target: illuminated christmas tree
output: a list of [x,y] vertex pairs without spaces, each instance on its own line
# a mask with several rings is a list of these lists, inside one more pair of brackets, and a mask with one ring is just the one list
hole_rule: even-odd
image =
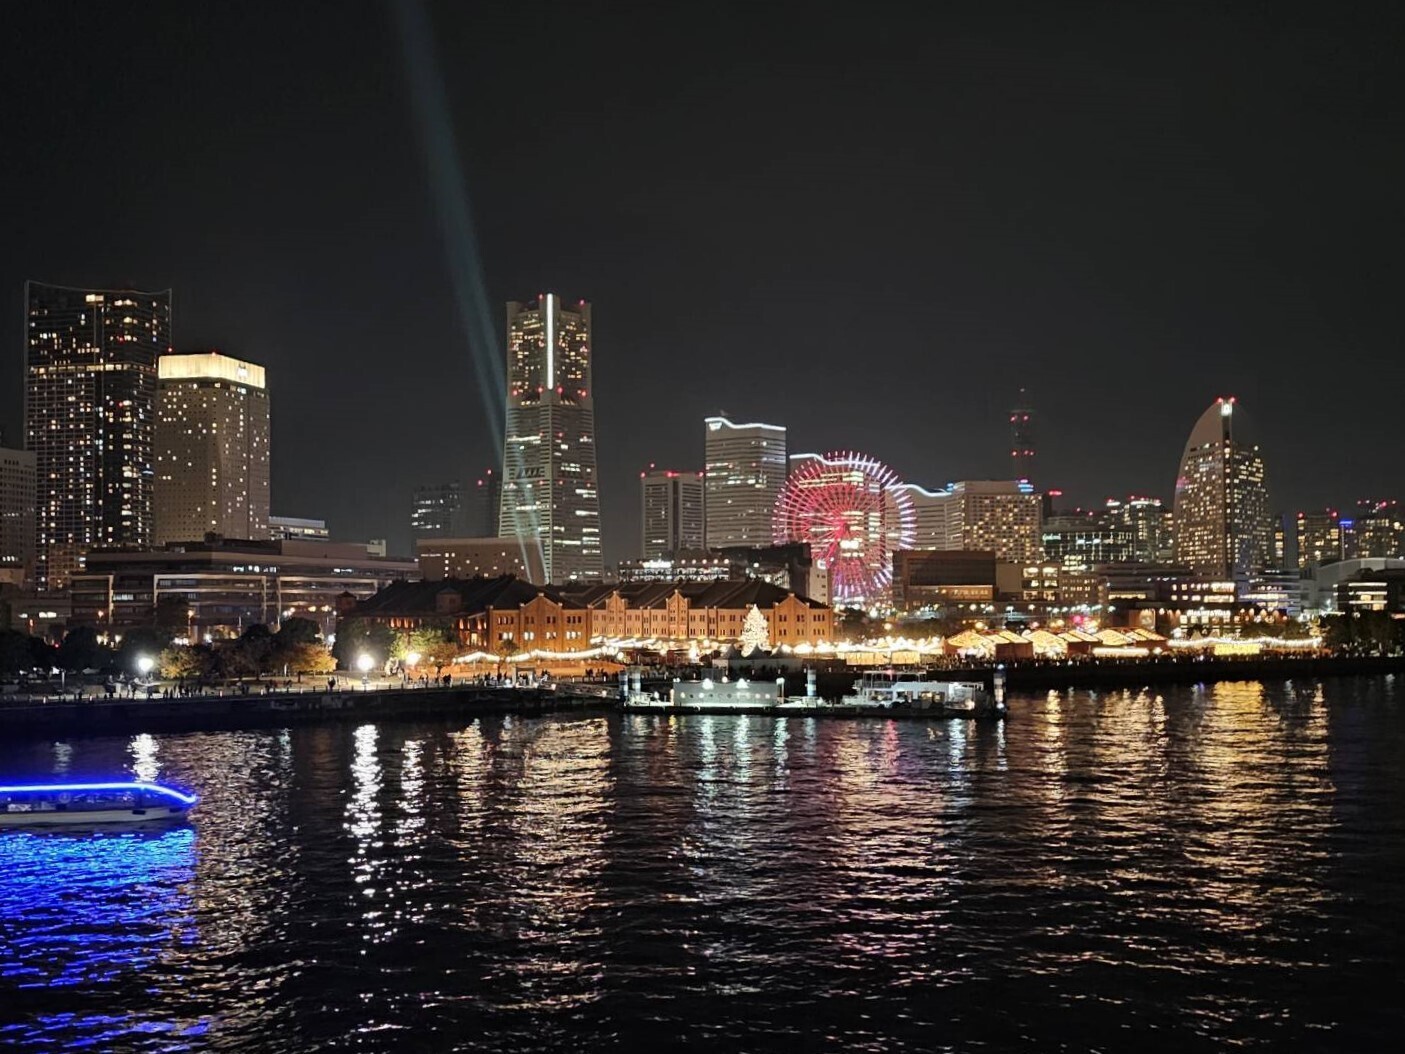
[[754,603],[745,617],[740,638],[740,649],[743,655],[749,656],[758,650],[766,650],[769,646],[769,632],[767,620]]

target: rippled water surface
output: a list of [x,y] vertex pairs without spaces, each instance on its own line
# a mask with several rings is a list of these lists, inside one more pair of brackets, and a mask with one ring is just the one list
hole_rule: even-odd
[[146,831],[0,833],[0,1046],[22,1049],[309,1051],[598,1049],[802,1050],[1377,1049],[1400,1030],[1405,910],[1405,716],[1401,688],[1388,679],[1016,697],[1008,725],[715,717],[578,717],[353,726],[0,745],[4,778],[132,773],[195,787],[204,797],[190,825]]

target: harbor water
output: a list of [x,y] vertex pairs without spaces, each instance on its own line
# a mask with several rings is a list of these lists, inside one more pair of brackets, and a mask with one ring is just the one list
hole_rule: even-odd
[[1390,677],[1268,684],[1244,682],[1142,691],[1015,693],[1009,722],[849,720],[731,716],[569,715],[0,743],[0,782],[124,776],[188,786],[203,797],[188,823],[149,829],[0,831],[0,1048],[145,1051],[694,1050],[1370,1050],[1405,1028],[1399,981],[1405,970],[1405,689]]

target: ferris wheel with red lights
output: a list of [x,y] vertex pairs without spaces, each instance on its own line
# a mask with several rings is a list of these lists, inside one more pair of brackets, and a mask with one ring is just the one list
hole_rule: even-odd
[[886,598],[892,579],[892,553],[915,544],[915,515],[911,499],[894,471],[876,458],[853,452],[838,452],[822,455],[805,455],[794,458],[790,474],[777,500],[773,521],[773,539],[778,545],[796,541],[810,543],[812,559],[831,573],[831,595],[835,602],[855,603]]

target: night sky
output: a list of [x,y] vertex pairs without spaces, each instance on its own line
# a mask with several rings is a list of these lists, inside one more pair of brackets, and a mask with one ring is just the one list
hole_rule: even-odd
[[[327,518],[338,538],[385,536],[406,552],[412,485],[480,473],[496,449],[474,355],[501,355],[504,301],[550,291],[594,302],[597,424],[607,560],[635,555],[641,467],[700,468],[705,413],[788,424],[792,451],[853,448],[881,458],[914,483],[1008,476],[1007,409],[1025,384],[1039,412],[1037,482],[1085,503],[1133,491],[1170,497],[1182,445],[1197,416],[1217,395],[1235,393],[1258,425],[1276,508],[1348,503],[1364,495],[1405,495],[1401,414],[1405,69],[1400,5],[1105,5],[950,6],[915,22],[908,6],[809,7],[444,5],[427,9],[438,72],[410,47],[428,95],[412,93],[401,22],[390,4],[6,4],[0,44],[0,184],[7,217],[0,243],[0,312],[7,313],[0,425],[20,445],[22,281],[174,290],[175,348],[215,347],[268,366],[274,410],[273,512]],[[435,176],[459,168],[462,186],[437,195]],[[432,100],[442,90],[448,121],[435,125]],[[454,215],[466,203],[478,239]]]

